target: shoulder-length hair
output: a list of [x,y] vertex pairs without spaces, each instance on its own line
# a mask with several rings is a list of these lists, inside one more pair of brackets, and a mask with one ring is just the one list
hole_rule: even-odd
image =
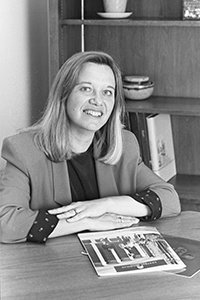
[[73,154],[70,143],[69,134],[69,128],[70,126],[68,116],[66,112],[66,103],[70,94],[75,86],[77,82],[80,71],[85,63],[89,62],[108,65],[112,69],[115,79],[116,88],[115,91],[115,102],[113,110],[106,124],[95,133],[94,140],[94,150],[95,158],[107,164],[115,164],[120,159],[122,152],[122,132],[124,112],[124,103],[122,83],[121,72],[111,56],[103,52],[91,51],[77,53],[68,59],[62,66],[58,72],[54,80],[50,90],[48,99],[47,106],[42,117],[31,129],[36,130],[35,138],[35,142],[51,161],[59,162],[71,158]]

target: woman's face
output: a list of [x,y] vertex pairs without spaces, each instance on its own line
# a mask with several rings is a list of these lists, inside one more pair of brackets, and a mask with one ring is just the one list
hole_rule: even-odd
[[115,100],[115,80],[114,75],[112,69],[108,66],[89,62],[84,64],[81,70],[78,78],[77,83],[73,89],[67,101],[66,110],[70,123],[71,134],[93,134],[98,130],[106,123],[110,116],[114,106]]

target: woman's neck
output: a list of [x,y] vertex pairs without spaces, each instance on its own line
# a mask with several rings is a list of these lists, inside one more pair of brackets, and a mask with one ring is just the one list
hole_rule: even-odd
[[94,135],[88,135],[90,136],[82,135],[84,136],[71,135],[70,139],[71,147],[73,152],[79,154],[77,153],[82,153],[87,151],[91,144],[93,140]]

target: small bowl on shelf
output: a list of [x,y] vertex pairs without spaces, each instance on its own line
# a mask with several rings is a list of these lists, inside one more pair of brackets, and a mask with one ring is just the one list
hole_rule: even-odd
[[125,76],[123,80],[123,84],[124,94],[127,99],[134,100],[144,100],[148,98],[153,94],[154,88],[154,82],[149,80],[149,77],[145,76]]

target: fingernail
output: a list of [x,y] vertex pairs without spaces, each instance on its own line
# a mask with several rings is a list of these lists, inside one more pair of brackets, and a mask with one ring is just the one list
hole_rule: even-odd
[[74,218],[71,217],[66,220],[69,222],[74,222]]
[[139,221],[139,219],[135,218],[134,218],[131,220],[135,223],[138,223]]

